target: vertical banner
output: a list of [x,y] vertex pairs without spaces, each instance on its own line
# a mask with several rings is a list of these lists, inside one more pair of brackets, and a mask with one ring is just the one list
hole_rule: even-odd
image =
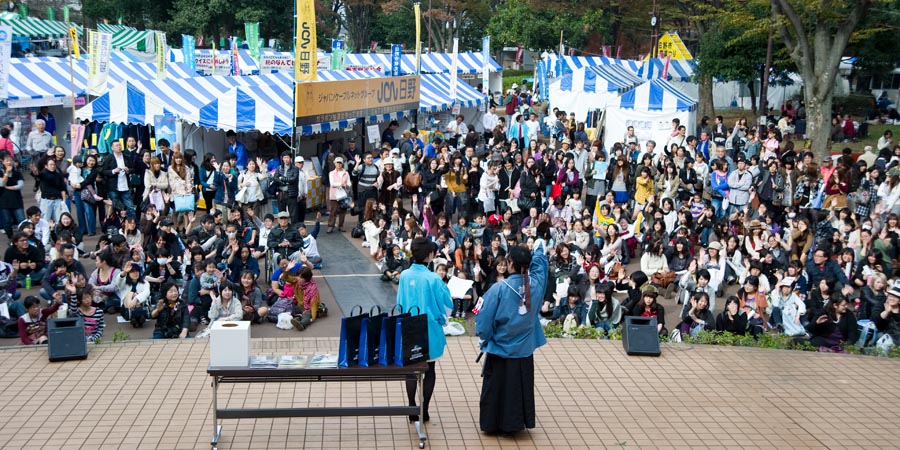
[[64,5],[63,7],[62,5],[62,10],[63,22],[64,22],[68,24],[70,21],[70,12],[69,7],[68,5]]
[[47,20],[55,21],[55,11],[53,6],[47,6]]
[[344,48],[344,41],[339,39],[332,39],[332,48],[330,66],[330,70],[343,70]]
[[664,80],[668,80],[668,75],[669,67],[671,59],[671,55],[668,55],[666,59],[662,73],[660,78]]
[[521,45],[517,45],[517,49],[516,53],[515,62],[516,67],[520,67],[522,65],[523,53],[523,46]]
[[87,42],[89,55],[91,56],[88,61],[88,80],[89,94],[92,94],[91,90],[92,90],[97,75],[98,65],[97,51],[99,43],[99,32],[91,30],[88,33],[88,38]]
[[453,38],[453,50],[451,62],[450,85],[450,98],[452,102],[456,101],[457,88],[458,76],[458,65],[459,61],[458,56],[458,38]]
[[195,40],[193,36],[187,35],[182,35],[182,51],[184,63],[190,66],[192,71],[196,71],[196,53]]
[[4,25],[5,26],[0,26],[0,99],[8,99],[8,85],[11,59],[12,31],[12,27]]
[[100,96],[107,91],[108,76],[110,71],[110,62],[112,47],[112,34],[105,32],[96,32],[95,48],[91,53],[90,66],[94,71],[93,75],[89,75],[89,94]]
[[231,74],[235,76],[241,76],[241,72],[239,62],[239,55],[238,48],[237,37],[231,37],[231,49],[230,53],[232,64],[232,70]]
[[401,66],[402,62],[402,46],[398,44],[393,44],[391,47],[391,76],[399,76],[402,74],[402,70]]
[[19,3],[18,6],[18,11],[21,18],[25,18],[28,17],[29,10],[28,5],[23,3]]
[[548,77],[549,70],[548,63],[544,61],[538,61],[538,71],[540,95],[541,100],[549,100],[549,75]]
[[166,37],[163,32],[155,32],[156,42],[155,41],[156,57],[155,59],[157,72],[157,79],[162,80],[166,79],[167,54]]
[[77,29],[72,25],[69,29],[69,38],[71,42],[72,50],[74,59],[80,59],[80,53],[77,36]]
[[212,74],[215,74],[217,66],[216,56],[217,56],[215,41],[214,40],[211,42],[212,46],[211,52],[212,66]]
[[317,50],[316,29],[315,0],[297,0],[296,7],[295,77],[295,81],[315,81],[317,78]]
[[421,74],[421,10],[420,5],[417,1],[414,5],[415,27],[416,36],[415,65],[415,74]]
[[486,96],[490,92],[489,81],[490,59],[490,36],[484,36],[482,43],[482,80],[483,92]]
[[245,23],[245,40],[247,41],[249,53],[258,66],[260,59],[260,50],[259,27],[259,22],[253,23]]

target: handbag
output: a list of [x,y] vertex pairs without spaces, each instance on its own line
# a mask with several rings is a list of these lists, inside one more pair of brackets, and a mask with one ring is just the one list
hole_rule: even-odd
[[98,197],[95,193],[93,186],[89,185],[82,189],[80,194],[82,201],[89,204],[95,204],[103,199],[98,199]]
[[180,213],[194,211],[196,207],[194,196],[193,194],[187,194],[175,196],[174,200],[175,212]]
[[668,286],[675,281],[676,273],[672,271],[665,272],[657,272],[652,275],[651,278],[652,283],[664,288]]
[[270,322],[277,322],[280,314],[293,312],[293,302],[292,298],[278,298],[275,302],[270,308],[267,314],[267,317]]
[[561,196],[563,192],[563,187],[561,183],[554,183],[552,186],[550,196],[551,199],[556,199],[556,198]]
[[409,190],[413,190],[418,189],[420,185],[422,180],[422,176],[417,172],[411,172],[404,176],[403,183],[405,187]]
[[248,191],[246,187],[242,187],[235,196],[234,200],[235,202],[245,204],[249,202],[249,195]]
[[[356,305],[351,310],[350,315],[341,319],[341,330],[340,332],[338,366],[345,367],[357,366],[359,364],[360,348],[362,332],[363,320],[368,318],[368,314],[363,312],[361,305]],[[359,308],[359,314],[353,315],[357,308]]]
[[[404,313],[402,306],[398,304],[393,307],[389,315],[382,316],[382,324],[379,342],[378,361],[378,365],[387,366],[393,363],[394,359],[396,332],[395,333],[397,320],[401,318],[407,318],[411,316],[410,312]],[[418,312],[418,305],[414,307]]]
[[334,200],[339,202],[347,198],[349,196],[348,195],[345,189],[339,188],[335,188]]
[[379,306],[375,304],[370,311],[369,316],[364,318],[362,322],[362,328],[360,337],[359,366],[363,367],[378,364],[379,360],[381,329],[382,331],[383,319],[388,315],[382,312]]
[[429,357],[428,316],[421,313],[414,316],[398,318],[395,328],[394,357],[394,365],[401,367],[427,361]]

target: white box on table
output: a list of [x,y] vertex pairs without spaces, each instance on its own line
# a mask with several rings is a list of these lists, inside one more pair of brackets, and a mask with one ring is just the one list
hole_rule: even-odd
[[245,367],[249,365],[250,349],[250,321],[216,321],[211,324],[210,343],[210,365],[218,367]]

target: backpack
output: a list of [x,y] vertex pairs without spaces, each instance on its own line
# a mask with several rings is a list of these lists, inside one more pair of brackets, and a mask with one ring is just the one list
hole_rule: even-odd
[[510,93],[507,97],[505,111],[508,116],[514,114],[518,105],[518,96]]
[[0,338],[19,338],[18,328],[18,324],[16,320],[2,316],[0,316]]
[[282,313],[293,313],[293,298],[279,298],[270,308],[268,312],[267,317],[270,322],[277,323],[278,319],[278,315]]

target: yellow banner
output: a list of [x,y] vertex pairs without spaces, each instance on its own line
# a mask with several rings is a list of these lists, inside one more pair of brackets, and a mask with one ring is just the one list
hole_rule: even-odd
[[415,26],[416,34],[416,53],[415,68],[416,74],[421,74],[420,68],[421,52],[421,18],[420,5],[417,1],[414,5]]
[[88,63],[88,79],[91,80],[95,78],[97,74],[97,67],[98,69],[97,60],[98,62],[97,53],[98,42],[99,36],[99,32],[91,30],[88,36],[88,50],[91,57]]
[[167,63],[167,46],[165,33],[157,32],[155,37],[156,49],[156,59],[157,79],[162,80],[166,79]]
[[315,0],[297,0],[296,6],[295,79],[297,81],[315,81],[317,78],[317,48],[316,31]]
[[417,110],[419,106],[420,86],[419,76],[404,76],[349,80],[313,82],[296,84],[296,117],[297,125],[306,125],[355,119],[396,112]]
[[73,25],[73,27],[69,27],[69,37],[72,43],[72,48],[73,54],[75,59],[80,59],[80,53],[78,44],[77,33],[76,29]]

